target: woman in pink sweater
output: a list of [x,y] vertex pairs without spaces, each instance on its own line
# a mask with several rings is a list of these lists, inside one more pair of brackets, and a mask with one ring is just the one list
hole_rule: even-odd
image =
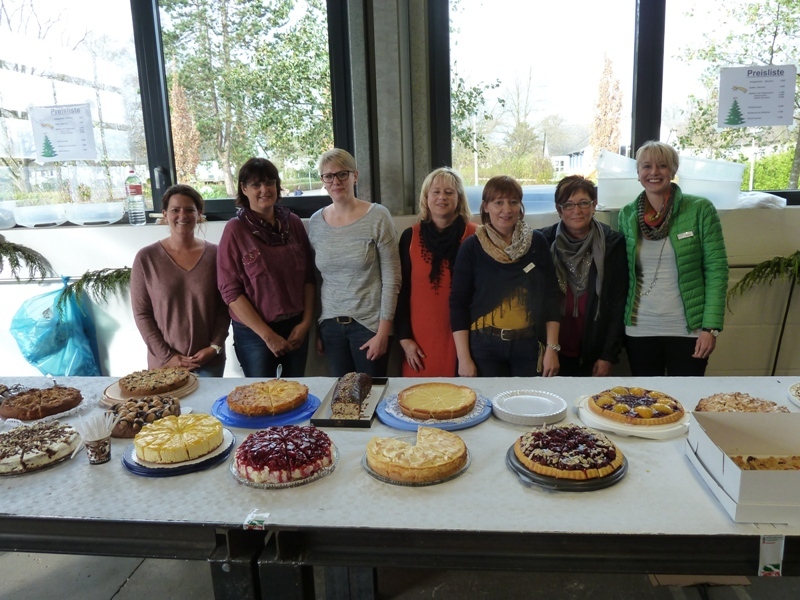
[[136,256],[131,273],[131,300],[135,321],[148,349],[148,369],[169,366],[184,366],[201,376],[223,376],[225,364],[224,344],[228,334],[230,319],[227,308],[217,288],[216,271],[217,246],[196,237],[195,232],[203,212],[203,199],[192,186],[180,184],[169,187],[162,199],[162,213],[169,226],[170,237],[140,249]]

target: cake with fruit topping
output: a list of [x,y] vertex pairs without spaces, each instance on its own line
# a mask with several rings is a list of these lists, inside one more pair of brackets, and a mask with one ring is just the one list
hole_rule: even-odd
[[234,466],[236,473],[243,479],[250,482],[262,484],[281,484],[299,481],[313,476],[334,463],[334,445],[328,435],[317,427],[288,425],[271,427],[249,434],[235,452]]
[[605,477],[615,472],[623,463],[623,456],[619,448],[602,433],[572,424],[557,426],[544,426],[525,433],[515,443],[514,452],[519,461],[528,469],[538,474],[561,479],[588,480]]
[[385,438],[373,437],[368,443],[366,453],[366,464],[376,473],[385,478],[402,483],[428,483],[445,479],[459,472],[467,464],[468,454],[466,446],[462,439],[456,434],[433,427],[419,427],[416,438],[413,442],[397,438]]
[[587,404],[589,410],[601,417],[616,421],[625,424],[646,426],[663,425],[678,422],[685,414],[683,406],[674,398],[662,392],[635,387],[618,386],[589,397]]
[[412,386],[405,389],[398,394],[398,405],[403,414],[409,417],[426,420],[431,419],[441,420],[452,419],[468,414],[475,406],[477,399],[476,393],[469,387],[443,382],[430,382]]
[[148,462],[162,464],[172,464],[200,458],[212,452],[222,444],[224,438],[223,427],[219,420],[209,414],[190,414],[177,416],[169,416],[143,426],[140,432],[135,435],[134,440],[135,455],[138,459]]
[[46,423],[38,423],[31,426],[23,425],[6,432],[0,433],[0,474],[9,474],[29,472],[43,468],[70,456],[81,441],[77,431],[69,425],[62,424],[56,421]]

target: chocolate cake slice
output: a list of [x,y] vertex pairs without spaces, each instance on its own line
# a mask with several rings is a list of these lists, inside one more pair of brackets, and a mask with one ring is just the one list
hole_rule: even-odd
[[372,388],[372,377],[365,373],[351,372],[340,378],[335,387],[331,403],[332,417],[343,419],[357,419],[361,417],[363,405]]

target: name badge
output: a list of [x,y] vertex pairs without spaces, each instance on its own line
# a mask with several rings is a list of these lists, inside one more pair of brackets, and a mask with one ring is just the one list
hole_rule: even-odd
[[693,237],[694,235],[693,231],[686,231],[688,232],[681,233],[677,235],[677,239],[680,240]]
[[531,262],[526,266],[523,269],[525,273],[528,273],[535,268],[535,264]]

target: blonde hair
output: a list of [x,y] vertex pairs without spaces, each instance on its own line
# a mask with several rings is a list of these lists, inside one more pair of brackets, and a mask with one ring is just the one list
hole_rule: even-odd
[[644,143],[638,150],[636,154],[636,163],[637,173],[640,168],[641,163],[648,159],[655,162],[665,162],[670,169],[674,179],[679,167],[679,159],[677,151],[671,146],[663,142],[650,140]]
[[324,152],[320,157],[318,163],[318,170],[322,175],[322,169],[328,164],[335,164],[344,167],[345,170],[353,171],[357,170],[355,158],[350,153],[343,149],[335,148]]
[[467,224],[471,219],[472,214],[467,199],[463,180],[458,172],[448,167],[441,167],[428,174],[423,182],[419,198],[419,213],[418,217],[419,221],[429,221],[431,217],[427,201],[427,196],[436,179],[441,178],[449,185],[455,188],[458,198],[456,208],[456,215],[461,217]]

